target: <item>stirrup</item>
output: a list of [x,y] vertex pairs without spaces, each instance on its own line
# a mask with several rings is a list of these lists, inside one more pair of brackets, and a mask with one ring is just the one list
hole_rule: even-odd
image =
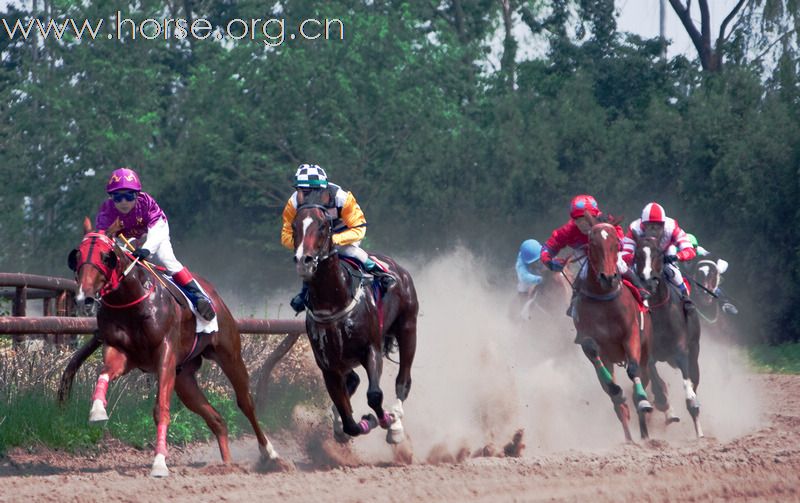
[[306,309],[304,296],[301,292],[291,299],[290,303],[290,307],[298,314]]

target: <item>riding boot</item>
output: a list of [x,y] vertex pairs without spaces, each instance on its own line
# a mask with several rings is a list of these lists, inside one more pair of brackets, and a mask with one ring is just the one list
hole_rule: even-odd
[[308,291],[308,284],[305,282],[303,282],[301,291],[295,296],[290,300],[290,305],[294,311],[298,314],[304,310],[305,310],[306,306]]
[[364,263],[365,270],[374,276],[378,280],[383,291],[386,292],[395,285],[397,281],[393,274],[385,271],[374,261],[368,258]]
[[651,297],[651,293],[644,285],[641,279],[632,269],[628,269],[623,275],[623,278],[627,280],[636,287],[641,297],[642,301],[646,301]]
[[201,290],[196,280],[193,279],[180,287],[186,292],[186,293],[198,313],[201,317],[207,321],[213,320],[216,315],[214,308],[209,298]]
[[680,299],[683,305],[683,307],[686,312],[695,311],[696,307],[692,300],[690,299],[688,291],[684,283],[680,287]]
[[714,292],[716,294],[717,298],[721,305],[723,311],[728,314],[734,315],[738,314],[738,308],[734,305],[729,297],[728,297],[718,286]]

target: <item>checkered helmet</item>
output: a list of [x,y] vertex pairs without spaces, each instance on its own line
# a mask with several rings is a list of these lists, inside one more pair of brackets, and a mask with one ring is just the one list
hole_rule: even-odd
[[327,175],[323,168],[317,165],[307,164],[301,164],[298,168],[295,174],[295,181],[294,186],[298,188],[325,188],[328,186]]

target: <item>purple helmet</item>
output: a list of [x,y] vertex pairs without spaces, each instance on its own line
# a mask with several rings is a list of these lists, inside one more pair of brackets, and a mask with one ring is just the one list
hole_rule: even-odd
[[106,186],[106,192],[111,193],[120,190],[126,190],[141,191],[142,188],[138,174],[134,171],[128,168],[121,168],[113,171]]

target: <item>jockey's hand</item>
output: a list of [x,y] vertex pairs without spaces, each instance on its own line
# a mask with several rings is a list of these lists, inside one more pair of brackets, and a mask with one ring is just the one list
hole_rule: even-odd
[[148,249],[139,247],[141,248],[136,248],[132,253],[132,255],[136,258],[141,260],[145,260],[151,253]]
[[677,262],[678,262],[678,257],[675,255],[665,255],[664,258],[664,263],[667,264],[673,264]]
[[563,260],[558,258],[554,258],[546,264],[548,268],[552,271],[557,272],[559,272],[563,270],[565,264]]

